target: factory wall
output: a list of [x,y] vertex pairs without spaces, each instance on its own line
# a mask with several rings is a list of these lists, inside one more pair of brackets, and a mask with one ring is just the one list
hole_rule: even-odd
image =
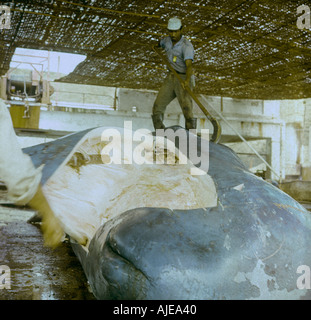
[[[298,178],[303,177],[311,180],[310,168],[311,164],[309,128],[311,124],[311,100],[299,100],[295,101],[289,100],[278,101],[246,100],[205,96],[208,103],[207,109],[218,118],[219,112],[227,121],[220,120],[223,135],[236,136],[236,131],[246,138],[254,141],[249,142],[254,146],[259,148],[259,154],[266,147],[262,145],[263,138],[266,142],[266,146],[269,150],[267,154],[273,170],[270,175],[272,179]],[[52,82],[54,92],[51,97],[52,107],[41,110],[39,128],[70,131],[76,131],[99,126],[124,126],[124,121],[132,121],[134,130],[141,128],[153,129],[151,118],[152,107],[157,93],[153,91],[135,90],[109,87],[81,85]],[[178,124],[184,127],[184,119],[176,99],[166,108],[165,121],[166,126]],[[198,117],[198,129],[209,129],[212,133],[212,126],[195,103],[194,110],[195,116]],[[237,150],[241,147],[241,143],[237,141],[233,142],[229,146]],[[245,154],[253,152],[244,144],[243,149]],[[262,169],[269,170],[266,166],[262,165]],[[261,162],[258,158],[256,165]],[[201,100],[206,106],[206,101]]]

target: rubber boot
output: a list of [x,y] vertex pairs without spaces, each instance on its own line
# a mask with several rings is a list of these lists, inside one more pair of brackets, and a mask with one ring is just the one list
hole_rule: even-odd
[[186,131],[187,130],[192,129],[196,129],[197,127],[197,118],[188,118],[190,119],[186,119],[185,124]]
[[164,116],[161,112],[160,114],[155,114],[150,117],[152,117],[153,125],[155,130],[158,129],[165,129],[165,127],[163,123],[163,120]]

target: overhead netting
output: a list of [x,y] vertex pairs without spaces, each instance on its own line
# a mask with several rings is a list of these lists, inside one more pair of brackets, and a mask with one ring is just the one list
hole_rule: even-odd
[[65,82],[144,89],[158,90],[167,69],[150,47],[166,34],[166,27],[169,17],[179,16],[184,24],[184,35],[193,42],[195,50],[194,68],[196,75],[197,92],[212,95],[240,98],[265,99],[295,99],[311,97],[310,83],[311,79],[310,29],[298,29],[297,24],[299,2],[279,0],[184,0],[180,1],[150,0],[129,0],[81,1],[37,0],[39,1],[5,1],[1,4],[9,6],[11,11],[11,29],[0,30],[0,71],[2,75],[8,70],[10,61],[16,47],[51,50],[84,54],[88,57],[69,75],[60,80]]

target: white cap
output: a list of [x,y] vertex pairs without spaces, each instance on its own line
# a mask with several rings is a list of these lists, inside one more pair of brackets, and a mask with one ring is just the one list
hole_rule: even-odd
[[179,30],[182,26],[181,20],[179,18],[175,17],[169,19],[167,29],[173,31]]

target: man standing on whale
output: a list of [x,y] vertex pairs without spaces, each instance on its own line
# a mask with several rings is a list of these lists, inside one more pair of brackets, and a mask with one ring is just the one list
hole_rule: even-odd
[[193,117],[193,113],[192,98],[184,87],[188,86],[191,90],[194,86],[194,78],[192,66],[192,63],[194,59],[194,50],[190,41],[183,37],[182,32],[182,23],[180,19],[176,17],[169,19],[167,28],[170,35],[159,41],[159,47],[162,47],[166,52],[167,58],[172,67],[173,67],[183,80],[185,82],[181,83],[172,72],[169,72],[162,85],[159,91],[153,106],[152,117],[153,124],[155,129],[164,129],[165,127],[163,123],[164,113],[168,104],[176,97],[177,97],[185,118],[185,126],[187,130],[192,129],[196,129],[196,123],[197,119]]

